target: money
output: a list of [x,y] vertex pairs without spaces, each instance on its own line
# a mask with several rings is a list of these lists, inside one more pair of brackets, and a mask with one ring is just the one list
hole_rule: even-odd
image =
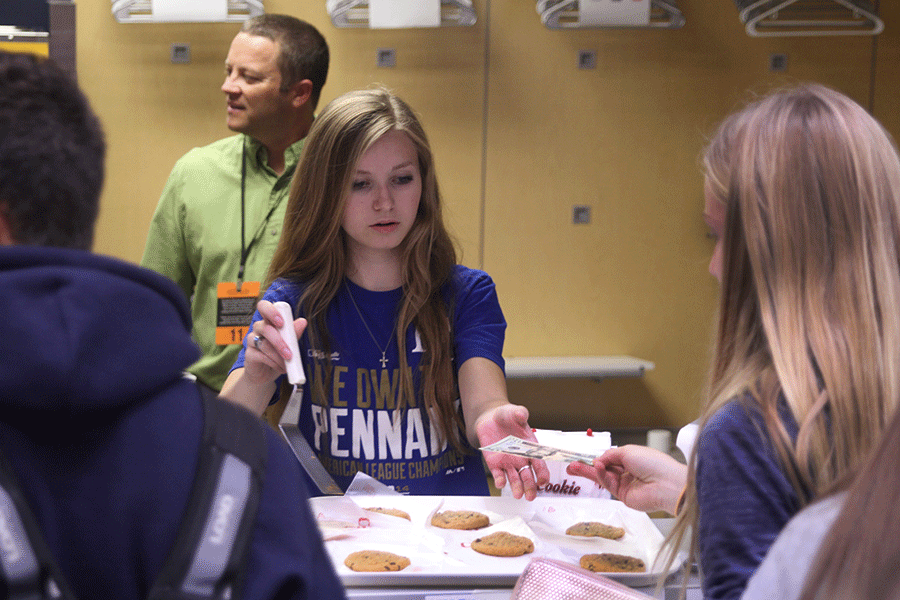
[[514,455],[544,460],[568,462],[581,462],[592,466],[595,455],[575,452],[547,446],[512,436],[507,437],[492,444],[479,448],[483,451],[499,452]]

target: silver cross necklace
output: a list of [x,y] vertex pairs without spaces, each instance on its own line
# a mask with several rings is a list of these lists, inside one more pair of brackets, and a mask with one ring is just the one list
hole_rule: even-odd
[[[360,309],[356,302],[349,285],[345,283],[348,294],[360,318],[376,347],[380,350],[382,357],[379,361],[384,369],[389,361],[386,357],[386,351],[393,336],[393,329],[392,334],[384,348],[382,349],[369,326]],[[396,328],[396,324],[395,322],[394,328]]]

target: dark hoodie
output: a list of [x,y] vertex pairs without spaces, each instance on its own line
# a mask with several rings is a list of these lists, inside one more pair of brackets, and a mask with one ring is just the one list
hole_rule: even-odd
[[[62,569],[79,599],[144,600],[172,545],[195,474],[203,420],[199,390],[181,374],[200,354],[190,338],[190,315],[182,291],[170,281],[150,271],[109,258],[74,250],[16,246],[0,248],[0,305],[8,323],[4,355],[0,363],[0,447],[12,463],[27,498]],[[344,593],[327,556],[307,505],[298,464],[284,443],[268,426],[268,466],[247,565],[246,599],[291,598],[344,598]]]

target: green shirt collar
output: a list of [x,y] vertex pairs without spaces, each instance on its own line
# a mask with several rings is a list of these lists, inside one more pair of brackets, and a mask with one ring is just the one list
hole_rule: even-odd
[[[244,134],[244,140],[247,150],[247,155],[257,169],[268,168],[267,162],[268,156],[268,152],[264,145],[254,138]],[[294,143],[285,150],[285,173],[292,172],[298,161],[304,144],[305,138]]]

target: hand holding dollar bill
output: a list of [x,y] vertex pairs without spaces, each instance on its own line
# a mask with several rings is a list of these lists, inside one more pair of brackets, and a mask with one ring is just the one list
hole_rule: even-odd
[[544,460],[568,462],[581,462],[592,466],[595,455],[569,451],[539,444],[535,442],[511,436],[507,437],[495,443],[479,448],[484,451],[498,452],[531,458]]

